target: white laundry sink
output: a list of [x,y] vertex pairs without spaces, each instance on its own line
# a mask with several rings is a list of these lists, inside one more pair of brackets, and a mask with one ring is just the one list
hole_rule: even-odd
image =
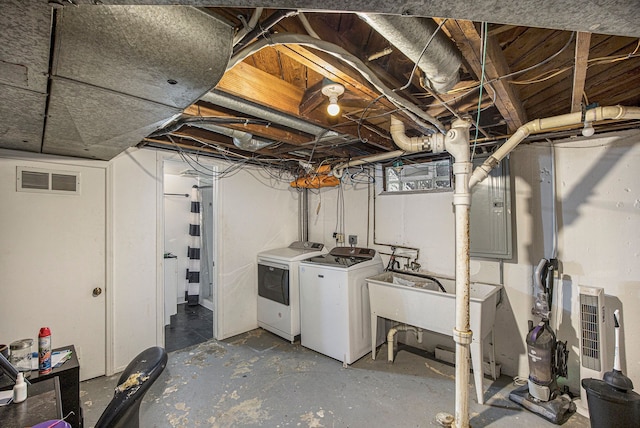
[[[376,335],[377,318],[381,317],[453,337],[455,324],[455,279],[431,275],[441,283],[446,292],[441,291],[435,281],[414,275],[394,272],[386,272],[366,279],[369,290],[372,332],[372,338]],[[470,286],[470,324],[472,335],[471,354],[479,403],[483,404],[482,371],[483,341],[493,330],[495,320],[496,308],[500,300],[501,285],[473,282]],[[375,360],[375,345],[373,345],[372,356]],[[496,364],[492,355],[489,362]]]

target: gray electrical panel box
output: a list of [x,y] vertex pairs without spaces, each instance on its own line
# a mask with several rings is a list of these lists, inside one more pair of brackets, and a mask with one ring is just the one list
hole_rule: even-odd
[[[510,180],[508,158],[504,158],[500,164],[493,169],[488,177],[473,188],[472,193],[472,200],[470,212],[470,256],[475,257],[505,259],[512,259],[512,218]],[[482,163],[486,158],[474,158],[474,168]]]

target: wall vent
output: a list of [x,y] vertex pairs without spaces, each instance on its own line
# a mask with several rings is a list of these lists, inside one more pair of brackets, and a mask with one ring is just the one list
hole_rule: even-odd
[[26,192],[52,193],[65,194],[80,194],[80,172],[73,172],[23,167],[17,167],[16,182],[17,180],[17,191]]

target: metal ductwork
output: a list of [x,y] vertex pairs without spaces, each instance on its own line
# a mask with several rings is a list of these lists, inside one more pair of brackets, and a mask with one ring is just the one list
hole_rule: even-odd
[[[44,1],[30,5],[11,4],[1,20],[4,28],[16,27],[0,36],[2,66],[11,69],[10,81],[0,77],[0,147],[79,157],[108,160],[174,119],[186,108],[218,83],[225,71],[232,49],[233,28],[220,18],[197,8],[178,6],[116,6],[68,7],[55,9],[55,32],[49,86],[47,90],[52,9]],[[19,24],[12,25],[10,19],[27,15]]]
[[[418,66],[425,74],[429,82],[431,89],[439,93],[448,92],[459,80],[459,70],[461,63],[461,54],[451,40],[444,33],[439,32],[433,36],[438,28],[434,21],[428,18],[412,17],[397,15],[367,14],[362,13],[358,15],[366,21],[369,25]],[[422,52],[428,42],[430,44],[424,53]]]
[[256,117],[318,137],[318,141],[329,141],[340,140],[345,141],[348,137],[339,135],[337,132],[318,126],[304,120],[269,108],[252,102],[235,97],[218,90],[213,90],[199,98],[203,101],[225,108],[240,112],[250,116]]
[[272,142],[255,139],[251,133],[212,124],[204,123],[195,123],[188,125],[208,130],[226,136],[231,137],[235,146],[241,149],[254,152],[272,144]]

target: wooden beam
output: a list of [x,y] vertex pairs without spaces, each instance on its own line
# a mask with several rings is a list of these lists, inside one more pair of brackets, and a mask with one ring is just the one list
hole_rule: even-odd
[[243,62],[241,62],[225,73],[216,88],[244,99],[250,100],[259,104],[266,105],[283,112],[294,115],[298,115],[298,107],[303,96],[304,90]]
[[[354,72],[346,68],[339,67],[335,65],[323,54],[298,45],[278,45],[274,47],[283,54],[288,56],[329,79],[344,86],[346,91],[350,92],[366,101],[370,101],[378,97],[379,93],[364,83],[364,79],[359,76]],[[394,105],[384,98],[379,101],[380,103],[391,109],[396,109]]]
[[[482,74],[482,57],[481,48],[482,42],[481,37],[473,22],[464,20],[457,20],[449,19],[445,24],[447,31],[451,36],[462,53],[470,67],[479,79]],[[526,122],[526,114],[520,100],[506,79],[494,81],[491,86],[495,90],[495,94],[491,91],[487,91],[488,96],[495,97],[494,101],[497,108],[505,120],[510,131],[514,131]],[[510,73],[509,67],[498,43],[493,37],[488,37],[485,66],[485,77],[488,82]],[[434,19],[439,23],[442,19]]]
[[583,32],[578,32],[576,41],[573,83],[571,106],[571,112],[576,112],[581,110],[581,103],[586,81],[587,63],[589,54],[591,35],[591,33]]

